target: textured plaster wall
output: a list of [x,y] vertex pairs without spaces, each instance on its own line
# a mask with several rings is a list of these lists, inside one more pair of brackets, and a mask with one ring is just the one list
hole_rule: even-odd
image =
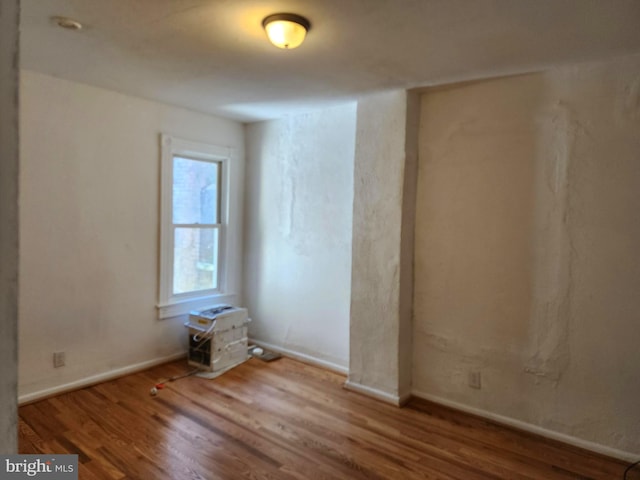
[[370,389],[396,402],[400,401],[409,393],[411,378],[411,320],[413,215],[415,204],[416,135],[419,109],[417,96],[405,91],[393,91],[368,96],[359,100],[354,177],[352,296],[351,301],[350,356],[349,384]]
[[307,356],[340,369],[347,369],[349,352],[349,325],[353,184],[353,168],[356,110],[354,103],[309,114],[292,116],[281,120],[255,123],[247,126],[246,232],[245,297],[253,322],[250,326],[250,335],[257,340]]
[[[244,128],[239,123],[136,98],[23,70],[21,82],[21,232],[22,243],[20,291],[20,395],[29,394],[136,364],[159,359],[185,351],[187,336],[181,318],[158,320],[160,168],[159,134],[163,132],[186,139],[236,148],[231,171],[231,204],[236,206],[231,218],[232,257],[230,288],[240,301],[242,210],[244,178]],[[52,352],[66,351],[66,367],[55,369],[52,365]]]
[[[427,92],[422,99],[415,255],[414,391],[511,418],[624,452],[640,454],[640,379],[638,314],[640,310],[640,255],[640,55],[614,61],[555,69],[539,74],[492,80]],[[482,389],[471,389],[467,384],[469,371],[481,371]]]
[[0,454],[16,453],[17,449],[17,352],[18,292],[18,176],[19,172],[18,109],[18,44],[19,2],[15,0],[3,0],[0,4]]

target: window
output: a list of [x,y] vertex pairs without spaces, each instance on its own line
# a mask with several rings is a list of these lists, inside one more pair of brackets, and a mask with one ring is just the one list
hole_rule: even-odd
[[186,313],[192,309],[211,305],[225,291],[225,253],[227,221],[227,173],[231,150],[227,148],[187,141],[162,134],[161,141],[162,155],[161,232],[160,318]]

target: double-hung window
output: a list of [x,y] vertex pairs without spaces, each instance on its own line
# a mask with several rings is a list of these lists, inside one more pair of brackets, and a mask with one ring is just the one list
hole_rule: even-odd
[[224,293],[225,281],[225,253],[227,222],[227,175],[230,152],[229,148],[187,141],[162,134],[161,141],[162,154],[161,230],[160,317],[185,313],[191,309],[212,303],[216,296]]

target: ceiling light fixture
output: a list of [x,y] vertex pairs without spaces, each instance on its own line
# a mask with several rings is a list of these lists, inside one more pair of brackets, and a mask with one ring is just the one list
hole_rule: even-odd
[[276,46],[283,49],[291,49],[296,48],[301,45],[305,37],[311,26],[310,22],[305,18],[296,14],[284,13],[279,13],[268,16],[263,20],[262,24],[271,43]]

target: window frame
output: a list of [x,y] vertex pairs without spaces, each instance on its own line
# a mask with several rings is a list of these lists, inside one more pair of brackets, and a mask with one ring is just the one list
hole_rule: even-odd
[[[218,297],[227,296],[227,275],[229,266],[228,231],[230,191],[229,165],[233,155],[233,148],[191,141],[166,134],[161,134],[160,139],[161,146],[160,249],[159,302],[157,306],[159,311],[159,318],[169,318],[188,313],[190,310],[209,307],[215,304]],[[217,288],[174,294],[174,234],[177,224],[173,224],[173,166],[174,156],[193,160],[219,163],[219,183],[220,189],[219,224],[215,224],[218,231]]]

